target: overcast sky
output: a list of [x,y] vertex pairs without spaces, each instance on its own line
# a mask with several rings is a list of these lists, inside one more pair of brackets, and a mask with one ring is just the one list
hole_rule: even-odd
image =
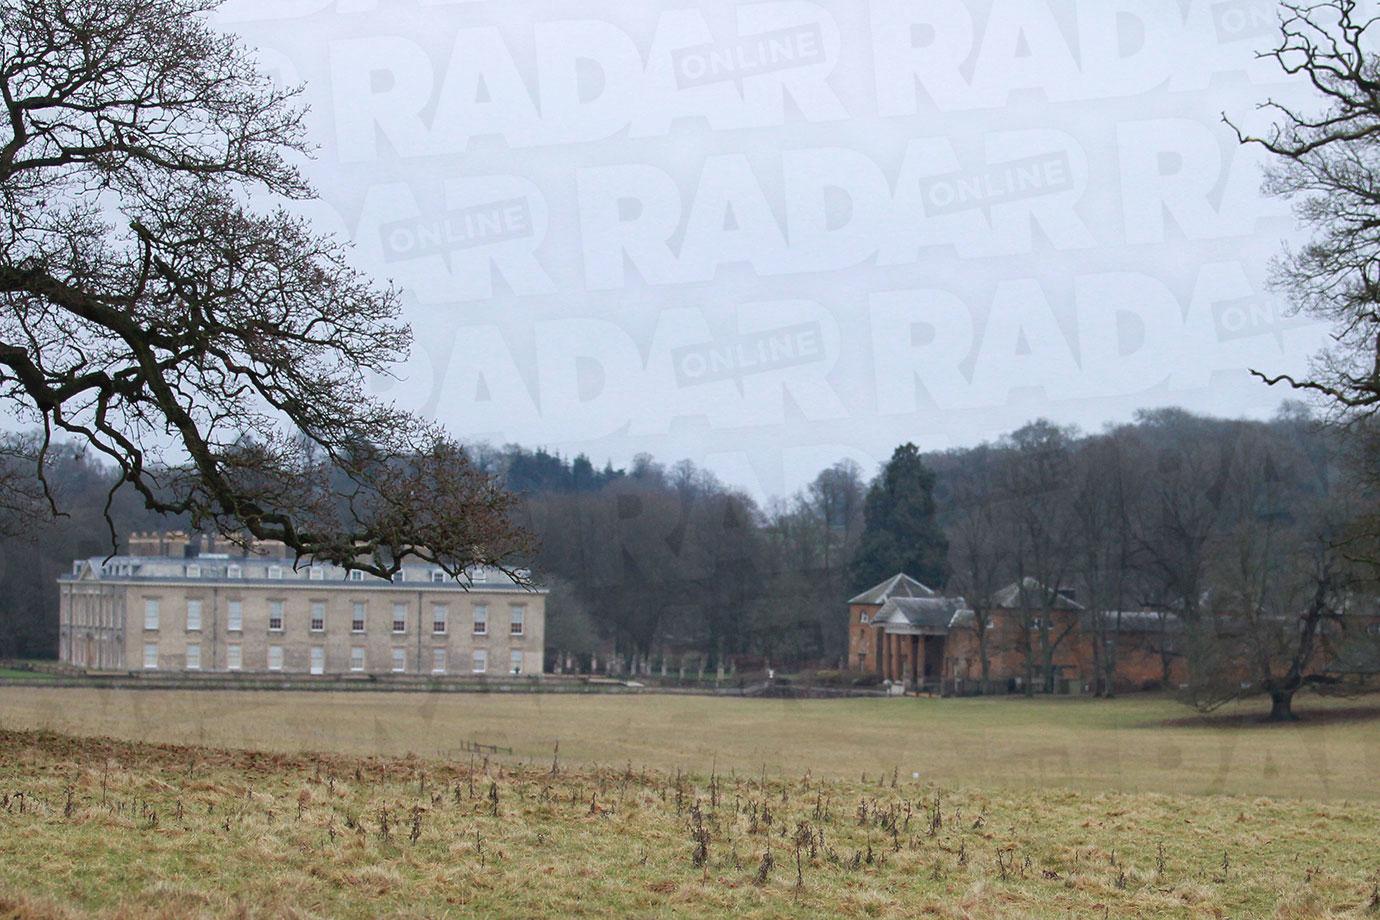
[[1172,405],[1223,415],[1271,415],[1284,395],[1249,378],[1246,369],[1300,369],[1326,330],[1288,311],[1265,284],[1271,259],[1294,232],[1287,204],[1260,196],[1260,156],[1237,146],[1222,111],[1251,124],[1261,100],[1309,98],[1253,56],[1275,36],[1272,0],[755,2],[698,7],[682,2],[419,2],[415,0],[230,0],[218,20],[253,44],[276,79],[305,82],[318,158],[307,167],[322,196],[307,209],[318,226],[354,240],[358,266],[401,287],[417,345],[400,381],[379,380],[377,391],[473,440],[540,446],[622,464],[643,450],[667,462],[687,457],[760,497],[789,493],[837,458],[854,457],[869,474],[904,439],[931,450],[980,442],[1041,416],[1093,430],[1145,407]]

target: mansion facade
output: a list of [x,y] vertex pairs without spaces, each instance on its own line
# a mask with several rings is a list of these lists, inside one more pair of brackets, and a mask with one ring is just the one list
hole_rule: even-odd
[[472,571],[472,583],[464,587],[434,565],[406,564],[391,581],[329,565],[294,565],[277,544],[259,544],[253,553],[201,552],[199,536],[134,535],[128,555],[76,560],[71,573],[59,578],[60,660],[90,671],[252,672],[303,675],[393,674],[458,675],[540,674],[543,668],[545,591],[525,587],[497,569]]
[[997,591],[986,606],[989,685],[982,689],[981,657],[975,612],[964,598],[945,596],[905,574],[898,574],[849,600],[848,669],[874,675],[908,690],[950,693],[1017,692],[1033,680],[1039,688],[1045,674],[1038,627],[1041,617],[1049,617],[1047,635],[1052,636],[1055,691],[1084,693],[1095,685],[1099,658],[1094,645],[1100,632],[1116,661],[1114,682],[1118,691],[1181,681],[1184,663],[1176,651],[1178,624],[1176,616],[1153,611],[1102,612],[1106,629],[1095,630],[1096,620],[1067,592],[1048,592],[1030,578]]

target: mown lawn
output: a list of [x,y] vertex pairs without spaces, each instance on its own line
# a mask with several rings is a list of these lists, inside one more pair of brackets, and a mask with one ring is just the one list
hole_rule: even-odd
[[29,670],[18,668],[0,667],[0,678],[9,679],[34,680],[50,680],[55,679],[53,675],[49,673],[41,671]]
[[888,771],[851,779],[822,777],[803,750],[793,768],[763,775],[741,763],[689,774],[654,769],[575,766],[565,760],[368,758],[160,746],[22,731],[0,731],[0,916],[150,916],[807,917],[1372,917],[1380,915],[1380,805],[1373,801],[1318,801],[1241,796],[961,787]]

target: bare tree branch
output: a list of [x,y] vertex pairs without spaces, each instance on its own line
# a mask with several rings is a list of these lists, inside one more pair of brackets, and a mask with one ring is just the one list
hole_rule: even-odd
[[236,39],[212,31],[205,22],[213,0],[18,0],[0,9],[0,201],[0,398],[45,430],[86,442],[109,461],[149,508],[236,536],[281,540],[297,555],[390,576],[408,557],[434,562],[459,579],[472,565],[494,565],[513,573],[529,546],[509,520],[511,500],[437,427],[377,401],[366,392],[365,373],[386,373],[406,356],[411,333],[399,318],[399,292],[378,287],[349,267],[344,246],[281,209],[253,211],[244,202],[312,195],[291,158],[308,152],[298,88],[276,88]]

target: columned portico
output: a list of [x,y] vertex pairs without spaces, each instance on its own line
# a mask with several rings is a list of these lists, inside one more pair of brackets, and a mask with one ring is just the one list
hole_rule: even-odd
[[902,627],[881,629],[880,653],[878,672],[883,679],[904,684],[907,688],[916,689],[939,682],[943,677],[942,670],[946,636],[940,633]]
[[964,609],[964,599],[946,597],[903,575],[899,575],[850,600],[850,661],[856,661],[886,681],[912,689],[939,684],[944,678],[944,643],[955,619]]

